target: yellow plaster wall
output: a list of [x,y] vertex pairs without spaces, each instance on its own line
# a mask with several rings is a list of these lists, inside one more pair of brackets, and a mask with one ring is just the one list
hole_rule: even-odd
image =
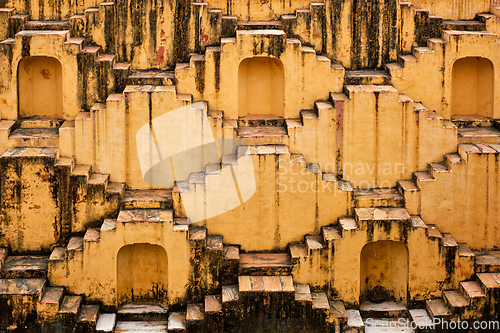
[[[259,56],[277,58],[282,62],[284,75],[284,118],[299,118],[300,109],[311,109],[315,100],[327,100],[329,92],[337,92],[342,90],[344,70],[341,66],[335,66],[325,57],[318,57],[312,48],[302,47],[299,41],[295,39],[285,39],[285,35],[277,33],[268,35],[262,32],[251,34],[246,31],[238,31],[237,39],[229,38],[222,39],[220,48],[207,48],[204,64],[204,79],[203,89],[200,89],[200,84],[195,81],[203,78],[197,78],[198,72],[193,59],[188,67],[176,70],[176,76],[178,80],[177,89],[179,93],[191,93],[194,100],[203,100],[207,101],[211,110],[224,110],[224,119],[237,119],[239,106],[238,97],[239,67],[244,59]],[[255,45],[265,45],[257,50]],[[261,97],[251,96],[256,101]]]
[[[256,192],[250,199],[240,206],[221,215],[210,218],[204,222],[199,222],[206,225],[211,234],[220,234],[224,236],[224,242],[230,244],[239,244],[244,251],[257,251],[277,249],[284,249],[289,243],[302,241],[304,235],[319,233],[321,226],[330,224],[340,216],[348,214],[350,208],[348,204],[350,192],[339,190],[338,183],[323,181],[321,173],[307,172],[305,164],[290,161],[290,154],[272,155],[251,155],[255,172]],[[300,202],[301,209],[297,209],[297,202]],[[203,191],[203,187],[198,190]]]
[[0,240],[2,246],[8,247],[15,251],[48,251],[59,239],[61,230],[60,219],[60,209],[58,199],[59,185],[57,179],[57,173],[54,167],[55,157],[36,157],[38,148],[25,148],[34,152],[34,157],[29,156],[30,152],[25,153],[26,157],[9,157],[1,159],[2,169],[2,217],[1,224],[2,236]]
[[426,182],[421,182],[421,216],[427,223],[434,224],[443,232],[451,233],[457,242],[465,242],[471,249],[490,249],[497,246],[499,234],[496,225],[500,222],[497,213],[499,206],[499,163],[497,154],[467,154],[461,147],[458,151],[467,164],[453,164],[451,173],[441,173],[437,176],[436,181]]
[[[189,281],[190,269],[189,261],[190,255],[190,248],[187,238],[187,233],[172,231],[173,220],[155,223],[135,223],[129,222],[116,224],[116,230],[110,230],[101,232],[99,241],[84,242],[83,251],[73,251],[69,252],[66,260],[49,262],[49,279],[56,285],[65,286],[70,293],[79,294],[86,294],[89,300],[98,301],[107,306],[117,306],[119,302],[117,298],[118,286],[118,274],[123,274],[124,270],[119,270],[117,258],[120,251],[124,246],[136,244],[148,244],[160,247],[166,252],[168,268],[164,270],[167,274],[165,279],[167,294],[164,299],[168,300],[168,304],[174,304],[184,299]],[[135,281],[147,281],[152,277],[147,275],[146,271],[133,270]],[[139,288],[146,286],[139,282]]]
[[[333,262],[331,266],[333,281],[332,287],[337,297],[347,303],[358,304],[362,293],[361,287],[362,267],[361,252],[365,245],[372,242],[383,241],[399,242],[408,248],[408,275],[403,271],[392,271],[393,282],[399,292],[397,296],[403,301],[407,300],[402,290],[404,282],[399,280],[408,278],[408,298],[417,301],[440,296],[442,290],[458,288],[458,280],[450,278],[446,270],[446,256],[439,243],[439,238],[431,238],[427,237],[425,228],[411,228],[405,236],[402,225],[392,222],[389,229],[383,224],[387,222],[369,222],[374,224],[371,230],[365,225],[361,225],[359,230],[347,230],[343,232],[343,239],[334,242]],[[392,273],[386,270],[386,274]]]
[[268,0],[252,3],[240,2],[232,0],[228,2],[219,0],[211,0],[207,2],[209,7],[222,9],[223,15],[232,15],[236,16],[238,20],[247,20],[258,21],[275,20],[279,19],[282,14],[292,14],[297,9],[309,7],[309,1],[299,0],[286,1],[280,0]]
[[[439,115],[448,120],[451,116],[453,65],[459,59],[470,57],[478,57],[487,59],[493,63],[493,73],[500,63],[497,40],[497,36],[493,33],[485,32],[480,33],[463,31],[443,31],[444,42],[438,39],[432,39],[428,41],[428,45],[434,51],[416,54],[418,61],[404,61],[404,69],[389,69],[392,76],[392,83],[399,92],[406,94],[416,101],[420,102],[430,110],[436,111]],[[500,86],[494,82],[492,118],[500,118]],[[476,76],[471,80],[477,80]],[[427,80],[421,80],[424,76]]]
[[61,63],[62,82],[62,118],[73,120],[80,110],[80,104],[78,99],[79,79],[77,60],[76,54],[80,51],[80,44],[66,43],[69,31],[35,31],[33,32],[27,31],[16,35],[15,43],[12,47],[11,55],[8,59],[10,65],[5,64],[5,71],[2,72],[2,80],[3,84],[0,88],[0,101],[4,101],[4,106],[1,115],[2,119],[10,119],[15,120],[18,116],[18,91],[12,87],[18,87],[18,70],[20,61],[24,58],[29,56],[36,57],[41,56],[54,58]]
[[441,1],[425,0],[409,0],[409,2],[413,3],[416,8],[422,8],[427,10],[432,14],[443,17],[444,19],[457,20],[471,20],[475,18],[476,13],[481,13],[488,12],[490,7],[490,0],[459,0],[447,1],[439,0]]

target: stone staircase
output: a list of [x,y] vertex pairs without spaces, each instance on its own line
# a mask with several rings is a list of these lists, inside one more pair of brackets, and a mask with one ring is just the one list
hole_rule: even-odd
[[[275,8],[275,17],[248,17],[249,13],[241,13],[231,6],[224,8],[225,4],[219,4],[220,8],[210,8],[208,3],[194,3],[192,10],[192,16],[190,24],[192,28],[191,34],[193,35],[189,46],[193,51],[204,50],[216,42],[211,35],[201,38],[203,31],[214,31],[213,35],[217,35],[221,34],[223,38],[234,38],[238,30],[283,30],[289,37],[299,39],[303,44],[312,45],[315,50],[319,52],[324,52],[325,45],[326,41],[322,35],[322,26],[326,23],[325,14],[325,3],[319,2],[300,1],[300,2],[281,5]],[[209,23],[215,20],[220,20],[221,24],[215,27]]]
[[[418,169],[426,164],[429,158],[438,158],[444,152],[455,148],[457,140],[457,129],[455,125],[429,110],[420,103],[416,102],[406,95],[399,92],[391,85],[372,84],[382,82],[380,72],[364,71],[356,71],[362,82],[371,84],[353,85],[344,85],[344,93],[330,93],[330,102],[337,115],[338,128],[336,135],[337,144],[335,148],[338,158],[336,171],[339,177],[351,181],[355,187],[367,188],[388,187],[395,187],[397,179],[409,177],[411,170]],[[383,171],[380,165],[376,168],[379,157],[389,155],[392,159],[386,159],[393,168],[389,171]],[[400,133],[378,130],[386,127],[389,122],[400,128],[404,128],[405,135]],[[405,150],[394,147],[393,143],[404,141]],[[363,140],[359,139],[355,140],[360,132],[374,134],[364,136]],[[383,115],[376,110],[384,110]],[[356,143],[347,145],[347,141]],[[357,167],[365,169],[358,171]],[[346,75],[346,80],[350,80]]]
[[[406,205],[412,214],[427,214],[427,210],[434,205],[444,184],[454,184],[452,178],[455,177],[462,177],[466,171],[470,169],[469,161],[474,163],[474,165],[489,163],[488,160],[493,160],[500,152],[499,148],[497,144],[471,144],[459,144],[457,153],[444,154],[444,159],[440,162],[429,163],[426,171],[419,171],[413,172],[412,180],[402,180],[398,182],[398,186],[405,197]],[[449,230],[450,225],[443,221],[442,225]],[[472,246],[479,249],[478,243]],[[483,222],[481,222],[481,228],[485,228]],[[456,186],[461,186],[459,182]],[[453,205],[453,200],[449,202]],[[471,203],[462,203],[468,205]],[[473,241],[469,239],[468,243]],[[472,181],[467,179],[466,182]]]
[[85,305],[83,296],[66,295],[64,287],[52,287],[47,280],[47,273],[49,257],[37,255],[13,255],[9,256],[7,248],[0,248],[0,302],[3,310],[0,322],[2,329],[19,329],[19,324],[24,325],[28,328],[36,323],[41,324],[48,322],[46,328],[51,327],[55,329],[73,329],[74,327],[80,331],[93,332],[99,315],[99,305]]
[[[496,16],[491,14],[478,14],[475,20],[459,21],[444,21],[440,18],[434,17],[434,24],[427,22],[419,28],[419,24],[415,21],[415,26],[409,27],[409,31],[418,30],[425,31],[425,26],[430,32],[415,36],[410,32],[410,36],[406,46],[404,52],[398,56],[397,62],[385,64],[386,70],[390,73],[394,87],[422,103],[428,108],[435,111],[446,119],[451,119],[451,91],[452,87],[451,70],[454,61],[467,56],[472,44],[477,48],[477,42],[473,42],[478,39],[485,43],[492,42],[499,31],[496,22]],[[442,82],[430,85],[412,79],[413,76],[425,71],[429,75],[436,75],[442,78]],[[492,59],[495,53],[485,52],[477,57]],[[406,3],[401,6],[413,11],[411,3]],[[449,69],[446,73],[441,72],[444,63]],[[418,46],[412,46],[411,42],[413,37]],[[428,94],[428,91],[440,92],[436,94]],[[443,100],[435,96],[444,96]],[[418,9],[414,9],[415,15]]]
[[[7,150],[0,159],[3,167],[2,176],[5,182],[4,191],[17,185],[11,181],[19,178],[26,184],[20,192],[13,196],[6,193],[2,200],[2,210],[10,224],[4,228],[5,239],[2,245],[11,247],[15,251],[33,251],[43,249],[48,250],[51,245],[66,241],[72,233],[84,232],[87,228],[96,224],[104,216],[114,215],[123,195],[124,183],[109,182],[109,174],[92,173],[92,166],[75,164],[75,158],[60,157],[58,148],[38,147],[14,147]],[[46,230],[53,230],[45,235],[40,235],[36,244],[29,243],[9,242],[11,236],[23,230],[22,226],[23,220],[31,218],[33,214],[42,214],[43,217],[37,217],[38,226]],[[16,204],[17,196],[32,195],[41,199],[40,205],[31,208]],[[57,179],[58,187],[51,189],[46,185],[46,179]],[[45,209],[53,209],[53,212],[45,212]],[[30,182],[34,184],[27,186]]]

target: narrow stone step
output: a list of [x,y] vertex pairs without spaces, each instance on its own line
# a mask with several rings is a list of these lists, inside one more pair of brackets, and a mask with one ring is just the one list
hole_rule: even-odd
[[412,177],[413,181],[418,185],[416,186],[420,186],[420,183],[423,182],[434,181],[435,179],[429,172],[425,171],[415,171],[417,172],[413,172]]
[[443,246],[446,247],[457,247],[458,245],[458,244],[451,235],[452,234],[445,234],[447,233],[443,234],[442,243]]
[[222,295],[209,295],[205,296],[204,308],[206,313],[210,313],[223,311],[222,310]]
[[418,60],[415,56],[411,55],[399,55],[397,60],[399,64],[406,68],[407,67],[412,65],[412,64],[417,62]]
[[477,271],[482,272],[500,272],[500,251],[474,251],[476,259],[476,263]]
[[317,309],[325,311],[329,311],[330,307],[326,293],[320,292],[313,292],[311,293],[312,303],[312,307],[313,309]]
[[112,195],[122,195],[125,191],[125,184],[120,182],[109,182],[106,188],[106,193]]
[[7,137],[15,130],[17,126],[17,122],[16,121],[8,120],[0,120],[0,132],[4,137],[7,136]]
[[427,235],[428,237],[437,238],[443,238],[443,236],[439,230],[434,226],[436,225],[428,225],[427,231]]
[[84,242],[92,242],[99,241],[100,239],[100,230],[96,228],[88,228],[86,232],[84,238],[83,237]]
[[96,327],[96,332],[112,332],[115,330],[116,322],[116,314],[114,313],[101,313],[97,322]]
[[421,55],[433,53],[435,52],[430,48],[428,47],[413,47],[412,50],[412,54],[417,58],[419,59],[423,56]]
[[300,118],[303,125],[304,125],[308,122],[306,121],[315,120],[316,120],[320,117],[318,117],[318,113],[314,110],[301,110],[300,113]]
[[47,281],[45,278],[41,278],[27,279],[22,278],[20,279],[0,279],[0,295],[9,295],[30,296],[37,295],[41,298],[43,293],[46,287]]
[[189,230],[189,240],[192,241],[205,241],[207,236],[207,231],[205,227],[190,227]]
[[19,127],[22,128],[59,128],[65,120],[57,118],[52,117],[36,116],[31,116],[33,117],[21,118]]
[[171,331],[185,331],[186,329],[186,324],[185,322],[186,318],[186,314],[182,312],[172,312],[169,314],[168,321],[168,330]]
[[59,157],[56,162],[55,165],[56,167],[63,168],[68,168],[70,171],[70,173],[73,169],[75,165],[75,158],[69,157]]
[[448,306],[454,308],[462,308],[468,306],[469,304],[468,300],[465,298],[459,290],[449,290],[447,291],[443,291],[443,298]]
[[330,114],[334,109],[333,105],[328,101],[315,101],[314,104],[314,110],[318,116],[319,116],[324,113]]
[[203,172],[198,172],[194,173],[191,173],[189,177],[189,184],[204,184],[205,182],[205,173]]
[[59,153],[57,148],[49,147],[14,147],[8,149],[2,156],[1,158],[51,158],[55,160],[59,157]]
[[187,303],[186,314],[186,321],[199,321],[204,320],[204,304],[202,303],[189,303],[188,305]]
[[354,189],[354,201],[355,207],[361,208],[376,207],[404,207],[404,203],[405,203],[403,195],[395,188],[376,188],[367,190],[361,189]]
[[347,319],[347,330],[350,332],[363,332],[364,330],[364,325],[363,320],[359,311],[357,310],[351,309],[346,311]]
[[411,218],[406,209],[402,208],[384,208],[372,207],[370,208],[355,208],[355,215],[356,221],[360,222],[384,221],[410,221]]
[[120,308],[117,313],[117,320],[122,321],[161,321],[165,316],[168,312],[168,307],[162,304],[154,302],[134,302],[125,305]]
[[329,317],[337,320],[338,321],[347,321],[347,315],[344,303],[341,301],[329,301],[330,309]]
[[295,287],[295,291],[294,298],[295,296],[295,301],[304,302],[312,302],[313,300],[309,284],[296,284]]
[[286,275],[291,273],[292,265],[290,255],[286,253],[244,253],[240,255],[240,275]]
[[490,127],[494,124],[491,118],[489,117],[482,116],[478,115],[455,115],[451,117],[451,121],[457,126],[461,128],[482,127]]
[[303,258],[308,256],[307,249],[305,244],[290,244],[289,246],[291,259],[298,259]]
[[167,331],[168,321],[118,321],[114,332],[117,333],[165,333],[169,331]]
[[56,318],[59,308],[64,296],[64,287],[47,287],[37,307],[37,312],[39,320],[43,321],[46,320],[50,320]]
[[237,29],[240,30],[282,30],[283,28],[282,22],[277,20],[273,20],[275,21],[238,21],[237,24]]
[[451,314],[450,310],[447,306],[442,299],[433,299],[431,300],[427,300],[426,303],[426,308],[430,315],[432,319],[439,318],[446,318],[450,316]]
[[337,240],[341,239],[342,238],[341,233],[338,228],[337,226],[324,226],[323,228],[322,226],[322,231],[324,242],[327,243]]
[[222,173],[222,169],[221,164],[217,163],[212,163],[214,164],[207,164],[205,167],[205,172],[206,176],[209,175],[217,175]]
[[152,85],[156,86],[167,85],[171,86],[176,84],[175,75],[173,71],[167,71],[155,69],[150,69],[146,70],[131,70],[131,72],[127,79],[127,85]]
[[451,169],[454,163],[455,164],[463,164],[465,163],[465,159],[464,161],[459,154],[445,154],[445,164]]
[[405,315],[407,311],[407,308],[405,304],[400,303],[392,301],[386,301],[379,303],[375,303],[368,301],[364,301],[360,306],[360,311],[365,318],[397,318]]
[[104,188],[106,187],[109,181],[109,174],[93,173],[92,173],[88,181],[88,184],[94,186],[100,186]]
[[427,170],[435,179],[439,173],[448,173],[452,171],[449,169],[445,163],[439,162],[437,163],[429,163],[428,166],[428,170]]
[[309,253],[314,250],[322,250],[324,247],[323,239],[322,236],[310,235],[309,236],[305,236],[305,239],[306,247]]
[[500,144],[500,130],[494,127],[475,127],[471,128],[458,128],[458,144],[473,144],[477,143],[488,144]]
[[95,331],[96,325],[99,317],[100,305],[82,305],[81,308],[80,313],[77,319],[77,327],[79,331],[84,332]]
[[66,249],[68,251],[82,251],[83,249],[83,237],[72,237],[69,241],[67,246]]
[[86,177],[88,181],[89,177],[90,179],[92,167],[89,165],[76,164],[73,169],[71,174],[72,176],[81,177]]
[[173,209],[172,190],[170,189],[160,189],[156,190],[126,190],[122,202],[122,209]]
[[239,260],[240,258],[239,248],[238,246],[226,245],[223,248],[223,258],[226,260]]
[[40,303],[49,304],[56,304],[58,309],[64,295],[64,288],[62,287],[47,287],[40,302]]
[[420,217],[421,216],[411,216],[411,221],[413,229],[414,228],[420,228],[427,229],[428,227],[423,221]]
[[263,127],[238,127],[237,131],[240,138],[280,138],[287,137],[287,133],[286,128],[282,127],[267,127],[261,126]]
[[51,261],[60,261],[65,259],[66,253],[66,248],[62,247],[55,247],[52,252],[48,260]]
[[238,127],[283,127],[285,124],[285,120],[283,117],[272,115],[254,114],[250,114],[243,117],[239,117],[237,123]]
[[116,231],[116,220],[114,219],[105,219],[102,225],[101,226],[100,233],[105,232]]
[[24,24],[24,29],[27,30],[55,30],[53,31],[69,30],[70,28],[70,24],[68,20],[64,20],[62,21],[29,21]]
[[156,209],[132,209],[130,210],[121,210],[117,218],[117,223],[154,223],[173,222],[173,214],[172,210]]
[[222,302],[224,303],[231,302],[235,302],[239,301],[239,292],[238,285],[228,285],[226,286],[222,286]]
[[461,257],[473,257],[475,256],[473,252],[468,246],[466,243],[458,243],[458,255]]
[[442,23],[442,30],[446,30],[469,31],[485,31],[486,29],[486,24],[478,21],[470,20],[443,20]]
[[427,311],[424,309],[409,309],[410,319],[414,322],[417,327],[428,328],[434,327],[433,326],[433,322]]
[[223,236],[221,235],[208,235],[207,238],[206,248],[207,250],[216,251],[222,251],[223,249]]
[[469,302],[476,298],[483,298],[486,296],[484,292],[478,282],[474,281],[463,281],[461,282],[460,283],[460,289],[465,297]]
[[59,130],[55,128],[19,128],[10,133],[9,139],[13,141],[15,146],[20,147],[58,147],[59,143]]
[[499,289],[500,287],[500,278],[499,274],[495,273],[476,273],[477,279],[479,282],[481,286],[483,291],[486,293],[490,290],[495,289]]
[[359,228],[355,219],[351,217],[342,217],[338,219],[338,220],[342,233],[342,234],[346,231],[353,231]]
[[48,256],[43,256],[28,255],[24,256],[8,256],[1,268],[0,276],[3,278],[17,279],[20,278],[37,278],[46,277],[48,268]]
[[345,84],[348,85],[389,85],[391,81],[391,75],[385,71],[381,70],[345,70]]
[[79,313],[81,305],[83,298],[80,296],[69,296],[69,295],[64,297],[62,301],[58,312],[62,314],[66,314],[75,315],[75,316]]
[[240,293],[247,292],[294,292],[293,280],[292,276],[281,275],[279,276],[246,276],[240,275],[239,278],[239,284],[238,284]]

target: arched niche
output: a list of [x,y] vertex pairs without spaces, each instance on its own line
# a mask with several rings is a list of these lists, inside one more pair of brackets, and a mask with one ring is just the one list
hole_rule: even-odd
[[284,117],[284,75],[283,64],[279,59],[268,57],[253,57],[242,60],[239,66],[238,73],[238,116],[243,117],[250,114],[269,115]]
[[364,246],[361,252],[360,283],[360,303],[367,301],[374,301],[373,297],[374,293],[379,296],[378,290],[382,289],[387,292],[387,300],[391,300],[399,302],[406,303],[407,299],[408,277],[408,251],[406,245],[401,242],[383,240],[369,243]]
[[63,100],[62,77],[62,67],[60,61],[53,57],[39,56],[25,57],[19,62],[18,71],[18,92],[19,104],[18,117],[23,118],[36,116],[45,117],[63,118]]
[[488,58],[474,57],[466,57],[455,61],[452,68],[452,85],[451,108],[451,115],[477,115],[487,117],[493,117],[494,97],[494,67],[492,62]]
[[168,263],[166,251],[161,246],[144,243],[137,243],[139,244],[126,245],[119,250],[117,257],[117,292],[119,305],[132,302],[151,301],[167,304]]

